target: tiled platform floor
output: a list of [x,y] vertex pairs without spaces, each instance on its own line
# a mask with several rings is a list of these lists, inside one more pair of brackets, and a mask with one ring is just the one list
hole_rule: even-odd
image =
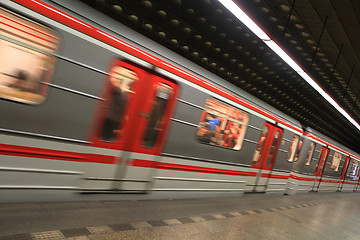
[[108,201],[86,202],[54,203],[0,204],[0,240],[9,239],[189,239],[193,240],[202,239],[287,239],[317,239],[360,239],[360,194],[352,193],[333,193],[329,194],[314,193],[305,195],[285,196],[247,195],[237,198],[182,200],[135,201]]

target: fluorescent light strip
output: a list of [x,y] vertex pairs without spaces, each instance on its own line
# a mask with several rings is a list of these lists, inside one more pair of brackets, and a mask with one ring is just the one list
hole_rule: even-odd
[[315,81],[288,55],[285,51],[264,32],[245,12],[241,10],[239,6],[235,4],[232,0],[217,0],[232,13],[245,25],[268,46],[283,60],[294,70],[332,105],[337,110],[348,120],[360,131],[360,126],[340,105]]
[[297,72],[303,72],[303,70],[288,54],[278,45],[273,41],[271,40],[263,40],[263,42],[267,45],[281,58],[292,68]]
[[221,3],[231,12],[244,24],[260,38],[260,39],[265,40],[271,40],[271,38],[254,22],[251,18],[247,16],[247,14],[240,9],[233,1],[229,0],[219,0],[220,4]]

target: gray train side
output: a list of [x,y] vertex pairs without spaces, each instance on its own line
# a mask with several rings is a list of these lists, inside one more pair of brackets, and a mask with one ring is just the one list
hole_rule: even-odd
[[[11,99],[0,99],[0,107],[2,114],[0,121],[0,202],[118,199],[191,198],[197,197],[238,196],[246,192],[260,192],[268,194],[293,194],[314,191],[358,191],[358,154],[310,129],[303,130],[301,123],[200,67],[91,8],[77,1],[42,1],[104,32],[203,80],[270,113],[274,118],[264,116],[252,108],[228,99],[218,92],[213,92],[169,71],[155,66],[144,60],[74,29],[13,1],[6,0],[0,3],[2,11],[17,15],[51,30],[58,37],[57,50],[50,54],[54,61],[49,81],[44,83],[46,90],[43,100],[36,104],[30,104]],[[111,67],[114,61],[126,62],[146,73],[158,76],[176,85],[179,91],[172,116],[167,120],[169,124],[160,154],[119,149],[92,143],[99,120],[99,105],[106,103],[103,92],[111,74]],[[207,106],[211,104],[236,111],[246,116],[247,122],[239,122],[244,134],[237,147],[229,148],[217,142],[199,142],[197,135],[204,116],[209,110]],[[278,147],[274,161],[264,168],[256,167],[255,155],[266,124],[271,131],[278,129]],[[323,148],[330,149],[322,176],[314,176],[318,168],[319,159]],[[336,152],[341,155],[339,165],[334,168],[332,162]],[[348,170],[344,170],[347,153],[352,153]],[[308,161],[309,150],[313,142],[315,152]],[[99,158],[114,159],[114,162],[101,162]],[[276,119],[285,120],[289,125],[279,123]],[[312,135],[325,141],[315,140]],[[8,41],[4,36],[0,41]],[[340,179],[344,171],[345,179]]]

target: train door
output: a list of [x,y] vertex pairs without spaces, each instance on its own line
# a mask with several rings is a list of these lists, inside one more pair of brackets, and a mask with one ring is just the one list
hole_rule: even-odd
[[357,183],[356,183],[353,191],[357,191],[359,187],[360,181],[360,171],[358,171],[357,176]]
[[[126,62],[116,61],[111,69],[108,84],[104,89],[106,101],[100,105],[102,105],[98,113],[97,130],[92,141],[96,147],[109,148],[120,151],[115,166],[109,173],[109,180],[113,183],[109,188],[120,190],[145,190],[151,177],[151,173],[154,166],[159,159],[158,155],[163,145],[170,117],[175,104],[178,88],[174,82],[140,67]],[[140,164],[144,168],[132,166]]]
[[355,191],[358,189],[359,175],[360,174],[359,167],[359,162],[354,159],[350,159],[348,165],[346,173],[344,175],[344,179],[341,181],[343,182],[342,187],[342,191]]
[[280,146],[281,140],[283,134],[283,130],[269,123],[265,123],[253,157],[252,167],[258,169],[255,180],[254,184],[247,186],[251,189],[247,188],[252,192],[266,192],[267,187],[273,166],[274,165],[279,146]]
[[356,181],[353,191],[357,191],[359,187],[360,177],[360,173],[359,162],[355,160],[354,159],[352,165],[351,163],[351,168],[349,167],[350,168],[348,172],[348,176],[351,180]]
[[343,165],[342,175],[341,173],[340,181],[337,191],[341,191],[343,187],[345,180],[346,173],[347,173],[350,161],[350,157],[347,156],[345,162],[344,167]]
[[319,160],[317,166],[316,172],[314,175],[315,177],[312,189],[311,191],[318,191],[318,189],[319,189],[322,177],[326,164],[329,153],[329,149],[325,147],[322,147],[322,148]]

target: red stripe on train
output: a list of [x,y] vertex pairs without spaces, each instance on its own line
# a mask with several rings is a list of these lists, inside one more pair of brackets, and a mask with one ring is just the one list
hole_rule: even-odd
[[181,171],[194,172],[202,173],[219,174],[230,175],[255,177],[257,173],[255,172],[250,172],[231,170],[223,169],[211,168],[194,166],[178,164],[166,163],[137,159],[133,159],[128,162],[129,165],[136,167],[140,167],[153,168],[167,170]]
[[87,162],[98,163],[111,164],[115,163],[117,159],[113,156],[100,155],[96,154],[82,153],[76,153],[63,151],[46,149],[30,147],[12,145],[0,144],[0,155],[18,156],[23,157],[41,158],[46,159],[61,160],[66,161]]
[[290,178],[297,180],[306,181],[313,181],[316,179],[312,178],[300,177],[294,175],[290,175]]
[[334,183],[340,183],[340,181],[338,180],[331,180],[325,179],[321,179],[321,182]]
[[[294,175],[290,175],[290,178],[297,180],[308,181],[313,181],[316,179],[314,178],[299,177]],[[337,180],[328,180],[322,179],[321,182],[338,183],[342,182],[341,181]],[[353,182],[344,181],[344,184],[350,184],[355,185],[359,183]],[[319,179],[315,180],[318,182],[321,180]]]
[[344,184],[358,185],[360,185],[360,183],[354,182],[349,182],[345,181]]
[[[313,178],[299,177],[294,175],[290,175],[290,178],[297,180],[306,181],[315,181],[315,178]],[[338,180],[332,180],[322,179],[318,178],[317,180],[316,178],[316,182],[321,182],[336,183],[340,183],[340,181]]]
[[[119,163],[120,159],[113,156],[109,156],[96,154],[82,153],[78,153],[55,150],[21,146],[2,144],[0,144],[0,155],[16,156],[49,159],[69,161],[85,162],[109,164]],[[195,172],[202,173],[219,174],[241,176],[255,177],[258,172],[251,172],[241,171],[222,169],[202,167],[188,165],[167,163],[138,159],[133,159],[128,162],[129,165],[137,167],[143,167],[179,171]],[[288,176],[272,174],[267,174],[263,173],[260,177],[279,179],[288,179],[289,177],[297,180],[310,181],[314,181],[313,178],[300,177],[293,175]],[[338,183],[341,181],[335,180],[330,180],[322,179],[321,182]],[[356,185],[357,183],[344,181],[346,182],[343,183]],[[320,182],[320,179],[316,180]]]
[[264,173],[260,175],[262,176],[261,177],[267,178],[280,179],[287,179],[291,176],[280,175],[272,174]]

